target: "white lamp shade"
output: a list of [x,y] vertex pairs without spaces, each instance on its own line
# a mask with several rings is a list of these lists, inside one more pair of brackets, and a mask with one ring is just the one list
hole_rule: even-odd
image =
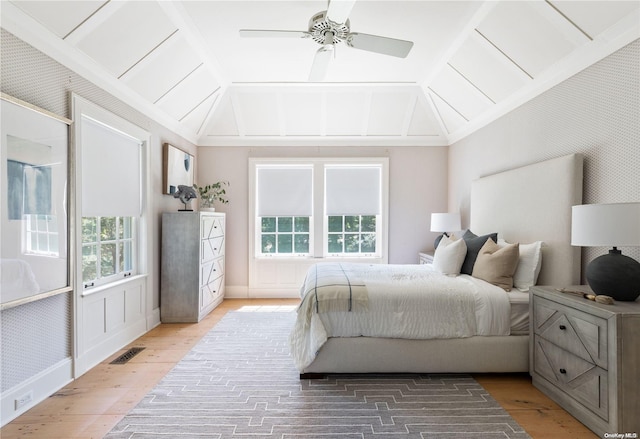
[[431,213],[431,227],[430,231],[435,232],[448,232],[457,231],[461,230],[461,218],[459,213]]
[[611,204],[600,204],[578,205],[572,207],[572,231],[571,244],[575,246],[585,246],[589,247],[604,246],[610,247],[629,246],[640,246],[640,203],[615,203]]

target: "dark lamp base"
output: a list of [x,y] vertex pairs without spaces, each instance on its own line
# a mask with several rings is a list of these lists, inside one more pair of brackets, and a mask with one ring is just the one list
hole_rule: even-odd
[[599,295],[608,295],[619,301],[635,301],[640,295],[640,262],[621,254],[621,252],[614,247],[608,254],[600,256],[595,259],[587,266],[586,273],[587,282],[593,291]]

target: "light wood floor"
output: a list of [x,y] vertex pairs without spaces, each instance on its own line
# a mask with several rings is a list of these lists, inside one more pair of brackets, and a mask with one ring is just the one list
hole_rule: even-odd
[[[101,438],[157,384],[192,347],[207,332],[229,311],[248,306],[290,306],[298,304],[298,300],[274,299],[262,300],[226,300],[199,324],[162,324],[140,338],[1,429],[0,434],[1,439],[24,438],[68,439],[79,438]],[[597,438],[598,437],[531,385],[530,377],[526,374],[484,374],[474,376],[528,433],[535,439]],[[144,350],[124,365],[112,365],[108,363],[132,346],[146,346]]]

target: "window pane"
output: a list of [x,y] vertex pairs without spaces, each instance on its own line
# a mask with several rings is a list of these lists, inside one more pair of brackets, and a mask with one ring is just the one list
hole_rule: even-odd
[[45,252],[49,250],[48,241],[48,235],[44,233],[42,233],[38,235],[38,250]]
[[97,278],[97,245],[83,245],[82,250],[82,274],[83,282],[91,281]]
[[82,217],[82,243],[91,242],[96,242],[97,238],[97,218],[93,217]]
[[328,221],[328,232],[341,232],[343,231],[342,224],[342,216],[329,216]]
[[263,233],[268,232],[275,232],[276,230],[276,218],[274,217],[263,217],[261,220],[261,229]]
[[132,237],[132,218],[130,217],[119,217],[119,238],[122,239],[127,239]]
[[278,253],[292,253],[292,235],[290,234],[286,234],[282,235],[278,235]]
[[278,217],[278,232],[292,232],[293,228],[293,218],[291,217]]
[[294,231],[297,232],[309,232],[309,217],[295,217],[294,220]]
[[132,249],[132,241],[125,241],[120,244],[120,252],[119,271],[123,272],[132,270],[133,266]]
[[355,232],[359,231],[359,216],[345,216],[345,231],[348,231]]
[[104,241],[107,240],[116,240],[116,217],[100,217],[100,223],[101,233],[100,239]]
[[56,233],[52,233],[50,236],[49,240],[50,242],[50,251],[55,253],[58,252],[58,234]]
[[112,243],[108,244],[101,244],[100,249],[100,273],[101,277],[113,275],[116,273],[116,244]]
[[374,253],[376,250],[376,235],[371,233],[364,233],[366,234],[362,234],[361,251],[364,253]]
[[295,252],[298,253],[309,253],[309,234],[295,234],[294,237]]
[[263,234],[262,237],[262,243],[261,247],[262,249],[262,253],[275,253],[276,251],[275,240],[275,234]]
[[328,237],[328,249],[329,253],[342,253],[343,251],[342,245],[343,239],[341,234],[329,234]]
[[345,234],[345,252],[348,253],[358,253],[359,251],[359,235],[357,234]]
[[361,219],[361,231],[364,232],[375,232],[376,230],[376,217],[372,215],[367,215],[369,216],[362,216]]

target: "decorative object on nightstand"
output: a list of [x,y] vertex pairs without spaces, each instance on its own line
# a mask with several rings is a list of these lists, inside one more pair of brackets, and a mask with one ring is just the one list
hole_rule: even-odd
[[640,294],[640,262],[622,254],[617,247],[626,246],[640,246],[640,203],[615,203],[613,204],[600,204],[578,205],[572,207],[572,235],[571,244],[577,246],[586,246],[590,247],[603,246],[613,247],[608,254],[602,255],[590,262],[586,269],[586,276],[588,284],[597,295],[608,295],[619,301],[634,301]]
[[[447,236],[452,232],[461,230],[461,218],[459,213],[431,213],[431,226],[430,231],[435,232],[440,232]],[[434,242],[434,249],[437,247],[443,235],[439,235]]]
[[[565,294],[552,287],[533,286],[530,290],[530,371],[533,385],[548,396],[601,437],[607,437],[605,433],[625,432],[635,433],[640,432],[640,381],[637,376],[640,365],[640,302],[618,302],[607,305],[573,294]],[[568,290],[588,295],[592,294],[587,285],[566,287]]]
[[215,211],[214,204],[216,201],[222,204],[227,204],[228,200],[226,196],[226,191],[224,187],[229,185],[229,181],[218,181],[218,182],[204,186],[193,185],[193,189],[197,190],[200,196],[200,211]]
[[174,198],[179,198],[184,205],[184,209],[179,209],[179,211],[193,211],[193,209],[190,209],[189,206],[191,199],[198,197],[195,191],[192,187],[183,185],[179,185],[177,191],[173,195]]

